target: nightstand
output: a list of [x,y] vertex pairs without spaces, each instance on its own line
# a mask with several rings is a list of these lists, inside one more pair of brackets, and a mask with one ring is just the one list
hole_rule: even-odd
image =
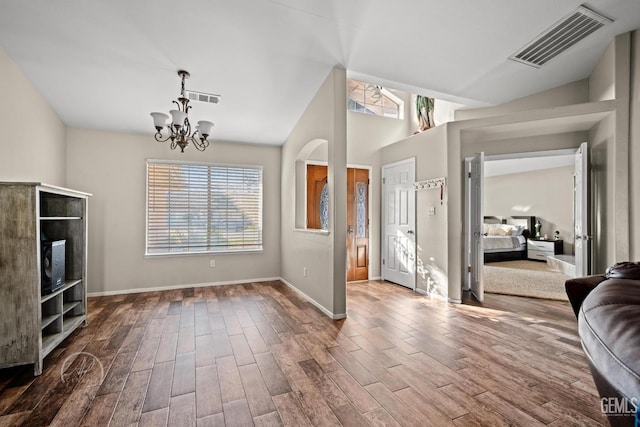
[[555,255],[563,253],[563,240],[543,240],[527,239],[527,258],[532,260],[547,261],[547,256]]

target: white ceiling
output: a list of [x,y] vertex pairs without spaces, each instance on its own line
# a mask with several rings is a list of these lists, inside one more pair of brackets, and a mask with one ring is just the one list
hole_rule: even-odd
[[640,27],[640,0],[589,0],[588,6],[615,20],[540,69],[507,60],[510,55],[560,19],[572,12],[581,2],[577,0],[502,0],[480,1],[458,0],[211,0],[0,0],[0,44],[68,126],[153,134],[150,111],[168,111],[179,89],[177,69],[187,69],[192,75],[186,88],[223,95],[219,105],[195,104],[191,114],[194,120],[209,119],[216,123],[213,139],[255,143],[282,144],[332,67],[343,66],[356,78],[468,105],[494,105],[587,77],[613,36]]
[[486,160],[484,164],[484,177],[507,175],[532,171],[557,168],[575,165],[575,154],[563,154],[561,155],[553,155],[537,157],[515,158],[491,160]]

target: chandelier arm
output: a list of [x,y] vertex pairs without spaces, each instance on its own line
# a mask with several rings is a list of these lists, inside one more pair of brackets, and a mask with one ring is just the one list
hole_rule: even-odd
[[160,130],[154,136],[155,140],[159,142],[165,142],[172,138],[172,132],[163,139],[162,138],[163,136]]
[[209,141],[205,139],[200,139],[195,137],[195,135],[190,138],[190,139],[193,145],[196,149],[200,151],[204,151],[209,145]]
[[187,138],[191,137],[191,125],[188,116],[185,119],[183,126],[184,134],[185,134]]

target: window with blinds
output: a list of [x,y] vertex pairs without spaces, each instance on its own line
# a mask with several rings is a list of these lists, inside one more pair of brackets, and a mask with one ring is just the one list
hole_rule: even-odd
[[151,255],[156,254],[223,252],[262,249],[262,167],[183,163],[149,160],[147,164],[147,231],[146,252]]

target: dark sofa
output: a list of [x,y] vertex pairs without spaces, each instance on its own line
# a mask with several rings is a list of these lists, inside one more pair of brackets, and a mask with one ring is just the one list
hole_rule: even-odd
[[640,402],[640,263],[622,263],[610,268],[606,275],[577,278],[566,281],[565,286],[568,297],[578,320],[578,332],[598,391],[602,399],[601,408],[605,411],[612,426],[629,426],[640,425],[640,414],[637,413]]

